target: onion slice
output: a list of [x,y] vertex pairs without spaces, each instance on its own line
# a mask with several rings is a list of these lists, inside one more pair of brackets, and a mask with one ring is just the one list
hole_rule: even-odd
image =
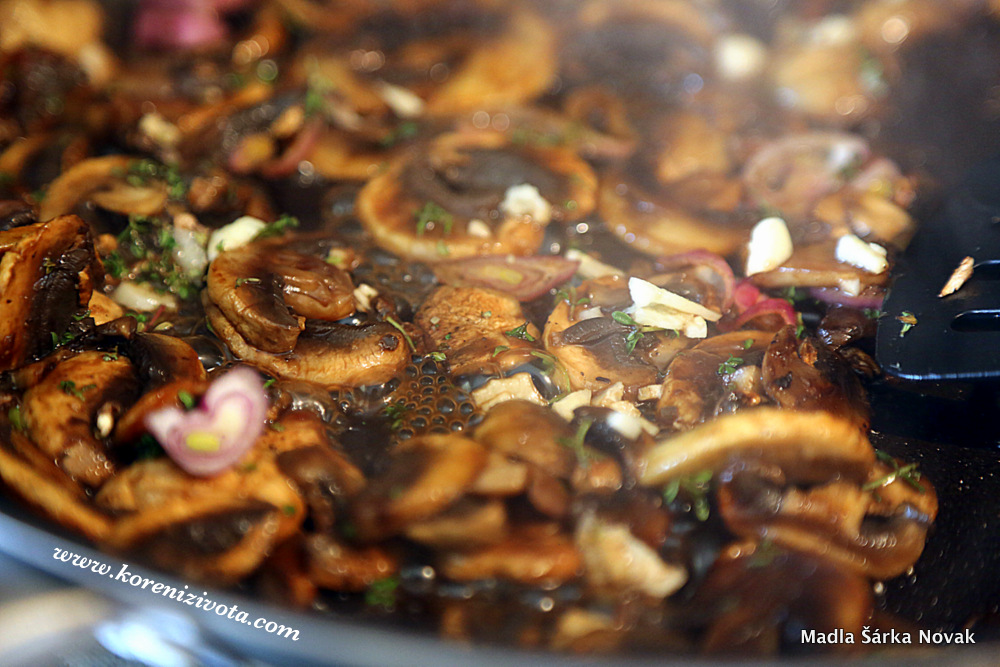
[[838,288],[810,288],[809,293],[812,297],[827,304],[847,306],[861,310],[867,309],[880,310],[885,296],[885,290],[881,288],[870,288],[863,290],[860,295],[850,295]]
[[235,463],[250,449],[263,430],[268,406],[267,395],[259,375],[249,367],[240,366],[215,380],[207,390],[199,406],[189,411],[184,411],[173,405],[149,413],[144,420],[146,426],[177,465],[190,474],[198,476],[211,476],[221,472]]
[[579,262],[553,256],[532,256],[526,257],[504,256],[480,256],[437,263],[433,266],[435,274],[440,282],[454,286],[492,288],[511,295],[521,301],[528,301],[538,297],[572,277],[579,266]]
[[740,314],[734,320],[722,321],[718,323],[719,329],[723,331],[732,331],[741,328],[757,318],[768,316],[777,317],[781,322],[776,326],[764,326],[759,323],[755,325],[755,328],[766,330],[777,330],[787,325],[795,326],[798,322],[796,311],[785,299],[775,298],[766,298],[752,305]]

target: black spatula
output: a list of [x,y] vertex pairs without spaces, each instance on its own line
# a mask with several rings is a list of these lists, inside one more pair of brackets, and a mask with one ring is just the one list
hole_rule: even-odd
[[[927,380],[1000,378],[1000,160],[1000,156],[974,169],[946,200],[938,212],[923,222],[912,243],[898,263],[896,276],[885,301],[879,323],[876,346],[878,360],[886,372],[906,379]],[[938,294],[960,262],[969,255],[975,260],[972,277],[955,293],[941,298]]]

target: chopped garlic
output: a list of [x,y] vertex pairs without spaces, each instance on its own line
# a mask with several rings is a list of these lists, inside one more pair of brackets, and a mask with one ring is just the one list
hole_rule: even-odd
[[111,297],[115,302],[126,308],[141,312],[148,312],[153,311],[162,306],[168,309],[175,310],[177,306],[176,298],[171,294],[158,291],[147,283],[139,283],[131,281],[122,281],[112,293]]
[[479,219],[473,219],[468,223],[467,232],[470,236],[474,236],[480,238],[488,238],[492,237],[492,232],[489,226],[483,221]]
[[607,424],[625,438],[632,440],[637,439],[641,434],[643,429],[640,419],[634,416],[621,411],[613,410],[607,418]]
[[574,411],[579,407],[590,405],[592,398],[592,391],[589,389],[582,389],[567,394],[557,401],[553,402],[551,406],[554,412],[568,421],[572,420]]
[[653,384],[645,386],[639,388],[637,397],[639,401],[653,400],[658,399],[662,396],[663,387],[662,384]]
[[718,321],[722,315],[695,302],[639,278],[631,277],[629,281],[629,291],[635,307],[640,308],[651,306],[661,306],[701,317],[709,321]]
[[599,407],[609,407],[606,403],[621,401],[624,397],[624,386],[623,382],[619,381],[603,389],[593,396],[592,404]]
[[266,226],[265,222],[252,216],[242,216],[231,223],[213,231],[208,241],[208,258],[211,262],[224,250],[231,250],[245,245],[253,240]]
[[621,270],[613,266],[600,261],[592,256],[577,249],[569,249],[565,254],[566,259],[579,262],[579,267],[577,270],[577,274],[586,279],[592,279],[610,275],[625,275]]
[[689,338],[707,338],[707,324],[704,318],[659,305],[627,309],[626,311],[637,324],[668,330],[677,331]]
[[835,253],[837,261],[855,266],[873,274],[880,274],[887,270],[888,264],[886,257],[886,249],[874,243],[867,243],[851,233],[840,237],[837,243]]
[[152,141],[159,146],[167,149],[175,147],[181,141],[181,132],[176,126],[157,112],[151,112],[145,114],[140,120],[138,126],[140,132],[146,136]]
[[780,266],[791,257],[793,250],[793,243],[785,221],[778,217],[769,217],[761,220],[753,228],[748,246],[748,252],[745,272],[747,276],[772,270]]
[[937,297],[945,297],[955,292],[963,286],[973,274],[975,259],[970,256],[966,256],[960,263],[951,275],[939,293]]
[[381,81],[377,88],[379,95],[399,118],[414,118],[422,115],[425,107],[424,100],[408,89]]
[[99,436],[103,438],[108,437],[111,433],[115,425],[114,412],[115,408],[113,403],[105,403],[99,410],[96,417],[95,424],[96,430]]
[[861,280],[856,277],[838,280],[838,289],[845,294],[849,296],[856,296],[860,295],[862,288]]
[[519,399],[527,400],[540,405],[547,405],[548,403],[537,390],[528,372],[522,372],[507,378],[495,378],[470,393],[477,406],[487,411],[498,404],[512,400]]
[[731,81],[744,81],[759,76],[765,68],[767,59],[767,48],[761,41],[750,35],[740,33],[724,35],[718,40],[715,52],[715,61],[716,69],[724,80]]
[[547,224],[551,219],[552,208],[550,203],[542,197],[537,187],[529,184],[521,184],[509,187],[500,206],[500,210],[507,215],[514,217],[528,216],[534,221],[540,224]]
[[357,309],[363,312],[371,312],[372,308],[371,301],[380,293],[375,288],[367,284],[363,283],[355,288],[353,292],[354,299]]

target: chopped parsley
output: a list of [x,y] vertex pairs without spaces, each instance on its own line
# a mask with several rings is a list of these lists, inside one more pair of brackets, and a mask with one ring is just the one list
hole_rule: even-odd
[[438,362],[445,361],[446,355],[442,352],[438,351],[434,351],[427,354],[430,358]]
[[400,402],[387,404],[383,409],[383,413],[387,418],[391,420],[390,428],[396,430],[402,425],[404,416],[409,410],[409,409],[404,402],[400,401]]
[[8,421],[13,429],[22,432],[27,432],[27,425],[21,410],[20,406],[14,406],[9,408],[7,413]]
[[291,229],[299,227],[300,223],[296,217],[285,214],[280,217],[275,221],[267,224],[254,238],[254,240],[281,236]]
[[127,184],[136,187],[143,187],[149,185],[150,181],[157,180],[164,182],[167,187],[168,195],[171,199],[178,200],[183,199],[187,193],[187,187],[176,165],[163,165],[153,160],[147,159],[132,161],[124,177]]
[[571,306],[575,306],[589,304],[591,300],[589,296],[577,297],[576,287],[570,286],[568,287],[561,288],[555,293],[556,302],[563,301],[568,302]]
[[507,345],[499,345],[494,348],[491,358],[495,358],[497,356],[501,353],[510,349]]
[[896,319],[902,323],[902,325],[899,336],[903,337],[911,328],[917,324],[917,319],[910,311],[903,311]]
[[742,342],[742,349],[747,350],[748,350],[752,347],[753,343],[753,339],[747,339]]
[[386,316],[385,321],[400,331],[410,347],[411,351],[416,351],[416,347],[412,339],[400,323],[390,316]]
[[527,331],[528,322],[524,322],[523,324],[513,329],[504,332],[504,335],[508,337],[524,340],[528,342],[533,342],[537,339]]
[[900,466],[893,456],[877,448],[875,452],[877,459],[892,468],[891,472],[881,477],[863,484],[862,489],[866,491],[871,491],[890,484],[899,478],[921,493],[925,493],[925,488],[920,482],[921,474],[917,469],[918,463],[912,463]]
[[85,392],[90,390],[96,388],[96,384],[89,384],[79,388],[78,389],[75,382],[68,380],[64,380],[59,383],[59,388],[66,394],[74,396],[83,401]]
[[298,512],[295,506],[290,504],[286,504],[282,506],[283,513],[287,516],[293,516]]
[[386,609],[391,609],[395,607],[397,599],[397,592],[399,585],[398,577],[392,576],[378,580],[370,584],[365,593],[365,604],[372,607],[380,607]]
[[708,499],[708,493],[711,487],[711,481],[713,474],[711,470],[704,470],[697,473],[673,479],[665,486],[662,493],[664,501],[668,504],[673,503],[678,497],[680,492],[684,491],[686,496],[690,499],[691,507],[698,521],[706,521],[710,513],[710,507]]
[[416,137],[420,130],[420,125],[413,121],[407,121],[401,123],[381,139],[379,143],[383,148],[391,147],[401,142]]
[[877,319],[881,318],[884,314],[880,309],[874,308],[865,308],[863,311],[865,316],[869,319]]
[[423,235],[428,229],[440,224],[443,234],[450,234],[454,221],[454,219],[452,215],[439,205],[432,201],[428,201],[420,208],[413,212],[417,223],[416,228],[418,235]]
[[738,367],[744,363],[743,358],[734,356],[735,355],[730,354],[727,360],[721,363],[718,368],[717,371],[719,375],[725,375],[733,373]]
[[586,447],[584,443],[587,433],[593,423],[593,419],[585,418],[580,421],[576,431],[572,437],[565,437],[557,439],[560,444],[574,451],[576,455],[578,463],[584,468],[589,467],[590,462],[598,456]]
[[269,388],[275,384],[276,382],[276,378],[270,378],[264,382],[263,385],[265,389]]

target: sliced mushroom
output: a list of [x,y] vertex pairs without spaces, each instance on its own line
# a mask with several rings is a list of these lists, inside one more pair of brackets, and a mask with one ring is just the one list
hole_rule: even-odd
[[[424,152],[413,153],[391,164],[385,172],[369,181],[359,194],[356,203],[358,215],[379,245],[403,257],[429,262],[487,254],[533,255],[541,244],[545,227],[551,220],[562,223],[579,219],[594,209],[596,178],[587,163],[565,148],[519,146],[500,133],[475,132],[440,135]],[[511,202],[509,193],[519,186],[529,195],[524,202]]]
[[657,404],[657,412],[676,430],[687,430],[718,414],[761,404],[766,397],[763,390],[746,369],[757,368],[759,381],[759,363],[774,334],[762,331],[742,330],[712,337],[677,355],[668,368]]
[[218,308],[203,296],[203,303],[208,321],[216,333],[237,357],[254,364],[274,375],[289,378],[309,381],[328,386],[357,386],[381,384],[394,377],[409,361],[409,351],[401,333],[389,324],[377,323],[358,326],[317,322],[306,327],[290,354],[272,354],[261,350],[247,342],[236,330]]
[[[879,500],[874,500],[871,492],[847,481],[836,481],[810,488],[799,488],[751,469],[736,471],[719,489],[718,496],[720,511],[730,529],[741,536],[767,538],[787,548],[828,559],[848,569],[876,579],[887,579],[903,573],[916,562],[923,549],[928,529],[936,514],[937,502],[933,489],[926,481],[920,482],[922,491],[918,492],[898,478],[878,490]],[[873,475],[885,476],[891,471],[886,465],[873,469]],[[894,498],[882,498],[882,489],[893,487]]]
[[816,339],[809,337],[799,341],[792,327],[786,327],[777,333],[765,352],[761,366],[763,385],[768,395],[781,407],[800,410],[825,410],[855,421],[866,431],[869,421],[864,391],[857,377],[842,357]]
[[111,358],[100,352],[85,352],[59,363],[38,383],[25,392],[23,406],[24,418],[33,441],[76,481],[95,488],[115,473],[115,467],[99,435],[99,412],[106,406],[116,406],[119,412],[132,403],[138,390],[136,374],[131,364],[125,358]]
[[[438,350],[443,350],[454,374],[459,375],[472,372],[483,372],[493,365],[499,370],[508,370],[516,364],[512,355],[501,355],[498,350],[536,349],[531,343],[541,337],[538,328],[528,322],[517,299],[495,290],[470,287],[445,287],[437,288],[427,299],[416,313],[414,320],[430,337]],[[521,327],[525,328],[522,335],[510,334]]]
[[486,416],[474,433],[475,439],[489,449],[503,454],[513,460],[529,463],[557,478],[568,479],[576,464],[576,454],[562,442],[572,438],[572,432],[564,420],[550,410],[524,400],[513,400],[495,406]]
[[613,318],[614,311],[623,311],[632,305],[625,278],[620,276],[607,276],[584,282],[577,291],[581,299],[589,300],[586,308],[561,299],[548,318],[542,338],[547,351],[557,358],[568,373],[570,386],[573,390],[588,389],[599,391],[617,382],[623,383],[626,397],[633,400],[639,388],[657,382],[660,369],[665,368],[672,357],[692,343],[687,337],[661,330],[643,332],[640,327],[627,325]]
[[485,500],[466,497],[436,516],[410,525],[405,532],[408,538],[431,548],[442,550],[460,550],[472,549],[500,542],[506,535],[508,530],[506,509],[500,500]]
[[374,582],[394,575],[398,570],[398,559],[380,545],[352,546],[338,541],[329,535],[315,534],[306,537],[304,547],[307,571],[311,580],[317,585],[323,588],[340,591],[360,592],[365,590]]
[[835,288],[856,283],[858,291],[868,286],[882,286],[887,284],[890,272],[872,273],[836,260],[835,241],[830,240],[796,247],[791,257],[780,266],[772,270],[754,274],[751,279],[755,285],[765,288],[806,287],[831,287]]
[[549,524],[540,524],[521,527],[500,543],[468,551],[446,554],[440,566],[444,576],[457,581],[469,581],[487,579],[503,579],[531,585],[554,585],[573,580],[579,576],[583,566],[581,554],[570,539],[558,531],[556,526]]
[[351,501],[351,512],[360,537],[367,540],[377,539],[397,533],[413,523],[427,520],[443,511],[461,498],[472,485],[486,464],[487,452],[481,444],[459,435],[429,435],[404,441],[392,451],[385,472],[372,478],[368,486]]
[[255,243],[222,253],[212,262],[207,275],[208,296],[244,340],[260,350],[274,354],[287,353],[293,350],[306,318],[336,321],[354,312],[353,283],[345,271],[314,257],[260,243]]
[[805,482],[824,482],[838,477],[859,482],[865,479],[874,462],[875,455],[865,432],[856,422],[822,411],[802,412],[770,407],[759,407],[733,414],[721,415],[714,420],[686,431],[663,438],[637,462],[641,470],[640,483],[649,486],[660,485],[674,478],[707,470],[719,472],[736,460],[757,461],[778,466],[790,477]]
[[195,478],[185,473],[167,458],[136,462],[105,483],[96,497],[97,506],[120,515],[105,545],[114,551],[128,553],[197,581],[232,582],[240,580],[259,566],[274,546],[294,533],[305,516],[304,502],[278,470],[271,456],[265,452],[253,451],[235,467],[209,478]]
[[0,303],[0,370],[8,370],[21,366],[33,356],[52,348],[51,337],[60,338],[74,322],[74,316],[85,311],[94,288],[99,285],[103,275],[88,226],[77,216],[63,216],[46,223],[37,223],[0,232],[0,291],[4,296]]
[[[801,628],[815,629],[817,633],[844,632],[860,637],[863,626],[869,622],[873,604],[870,584],[867,579],[822,559],[786,551],[767,543],[735,543],[723,551],[692,601],[694,613],[705,619],[708,627],[702,640],[702,650],[713,653],[738,651],[742,654],[772,654],[777,650],[786,629],[796,632]],[[830,645],[832,651],[851,651],[852,644]]]

